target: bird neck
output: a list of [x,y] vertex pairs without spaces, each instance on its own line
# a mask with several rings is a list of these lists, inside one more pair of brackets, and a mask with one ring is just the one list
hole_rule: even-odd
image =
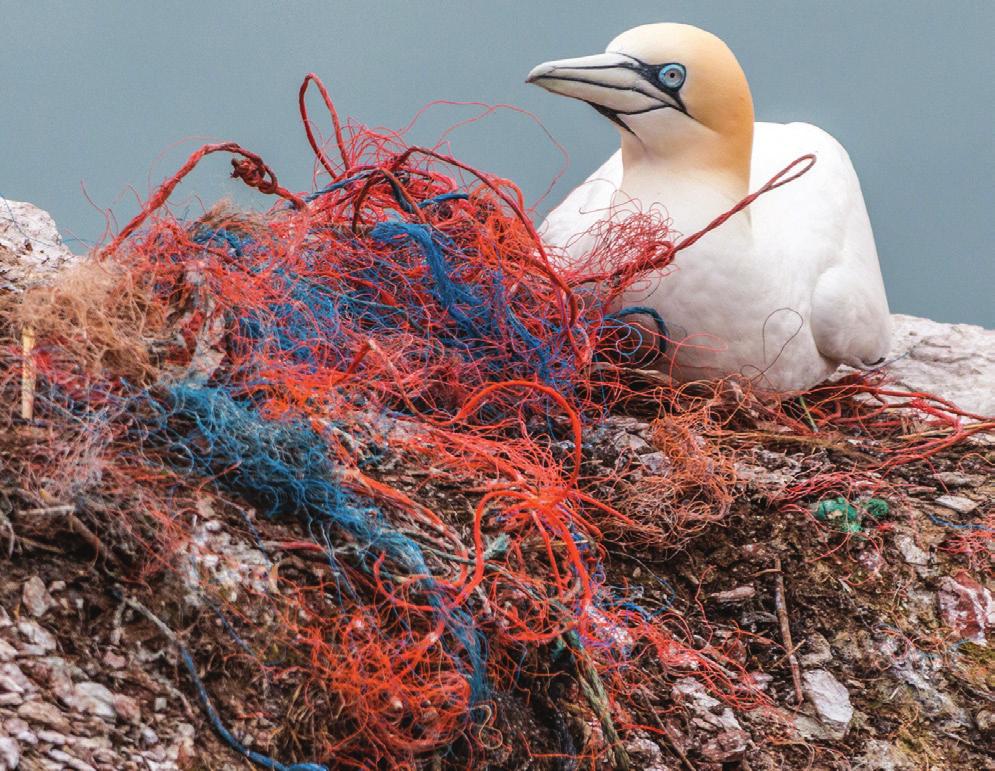
[[[748,194],[752,148],[752,122],[749,127],[732,134],[722,134],[700,125],[693,126],[657,146],[647,144],[633,134],[622,134],[622,154],[623,176],[620,189],[627,199],[638,201],[645,210],[654,204],[662,204],[672,219],[675,228],[687,234],[699,229],[737,203]],[[749,216],[747,209],[738,220],[748,226]]]

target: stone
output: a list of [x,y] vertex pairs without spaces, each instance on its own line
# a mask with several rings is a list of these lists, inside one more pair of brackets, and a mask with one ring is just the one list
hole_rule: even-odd
[[659,451],[642,454],[639,459],[642,464],[648,473],[654,476],[665,476],[671,467],[670,461],[666,454]]
[[62,746],[67,743],[67,739],[64,734],[54,731],[41,729],[37,734],[39,740],[44,743],[51,744],[57,746]]
[[23,586],[22,593],[22,602],[32,616],[39,618],[45,615],[54,603],[54,600],[46,588],[45,584],[39,576],[35,575],[28,579]]
[[635,454],[639,454],[652,450],[652,446],[645,439],[638,435],[630,433],[627,431],[620,431],[612,440],[612,444],[618,452],[622,452],[629,451]]
[[9,736],[0,736],[0,763],[4,769],[10,770],[15,769],[19,766],[21,756],[19,743],[13,738]]
[[707,741],[700,747],[699,752],[707,762],[723,764],[742,760],[749,744],[749,737],[743,730],[724,730]]
[[97,771],[94,767],[62,750],[53,749],[48,752],[49,757],[76,771]]
[[978,508],[979,504],[971,499],[963,496],[955,495],[943,495],[935,499],[936,503],[961,514],[969,514]]
[[27,722],[18,717],[11,717],[4,721],[3,729],[9,735],[26,744],[35,745],[39,741],[36,735],[31,729]]
[[675,700],[687,704],[691,711],[707,730],[741,730],[741,726],[731,710],[709,694],[701,683],[691,678],[684,678],[675,682],[673,696]]
[[17,711],[18,716],[24,720],[30,725],[37,724],[43,725],[63,733],[71,731],[71,725],[66,715],[54,705],[47,702],[30,701],[21,705]]
[[167,705],[167,701],[165,697],[156,697],[154,701],[154,711],[158,713],[158,712],[162,712],[166,709]]
[[632,763],[637,767],[646,771],[665,771],[669,768],[666,764],[663,752],[658,744],[643,732],[638,732],[633,736],[626,740],[625,747]]
[[744,585],[729,590],[712,593],[708,598],[720,604],[734,604],[741,603],[753,598],[757,594],[754,585]]
[[810,668],[817,668],[832,661],[833,657],[833,653],[830,645],[827,639],[822,635],[818,633],[814,633],[806,640],[805,649],[807,652],[799,657],[799,662],[803,667]]
[[987,646],[987,631],[995,626],[995,601],[990,590],[980,584],[962,569],[954,577],[944,576],[941,580],[937,600],[941,619],[944,624],[956,632],[962,640],[967,640],[982,646]]
[[90,681],[84,681],[76,684],[72,692],[61,699],[66,706],[79,712],[92,715],[112,722],[116,720],[117,714],[114,707],[115,695],[102,684]]
[[117,716],[126,722],[138,725],[141,721],[141,709],[139,703],[134,699],[128,696],[119,694],[113,697],[113,709]]
[[975,717],[975,723],[979,731],[985,734],[995,733],[995,711],[983,709],[978,711]]
[[159,743],[159,738],[155,731],[150,727],[146,725],[141,728],[140,737],[143,744],[147,746],[153,746]]
[[920,549],[911,535],[904,533],[895,536],[895,543],[896,547],[902,555],[906,563],[916,566],[927,566],[929,563],[929,555],[921,549]]
[[18,695],[24,692],[24,688],[14,679],[8,675],[0,674],[0,693],[7,694],[13,693]]
[[109,649],[105,654],[103,658],[104,663],[111,669],[122,669],[127,663],[127,659],[123,656]]
[[804,693],[812,704],[821,723],[835,735],[841,738],[846,732],[852,719],[854,710],[850,701],[848,690],[828,671],[824,669],[805,670],[802,677]]
[[933,478],[947,487],[977,487],[982,485],[985,481],[985,477],[979,474],[970,474],[954,471],[946,471],[933,474]]
[[12,661],[17,655],[17,650],[7,641],[1,638],[0,639],[0,662]]
[[55,638],[52,634],[40,626],[38,623],[31,620],[22,620],[16,625],[23,638],[30,644],[37,647],[46,653],[55,650],[57,646]]
[[10,662],[0,664],[0,691],[22,693],[35,691],[36,687],[16,663]]
[[47,278],[78,260],[65,245],[51,216],[41,209],[29,203],[15,201],[0,197],[0,291],[20,291]]
[[855,759],[854,769],[862,771],[910,771],[916,768],[915,763],[909,758],[896,746],[886,741],[875,739],[867,741],[864,745],[862,754]]
[[894,314],[892,346],[885,372],[891,380],[912,390],[929,392],[953,402],[963,410],[985,416],[995,415],[995,390],[991,385],[995,380],[995,331],[968,324],[947,324],[917,317]]

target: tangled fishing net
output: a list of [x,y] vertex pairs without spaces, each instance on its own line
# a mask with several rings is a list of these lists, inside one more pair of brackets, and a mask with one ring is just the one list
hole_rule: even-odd
[[[97,534],[125,596],[155,597],[149,582],[179,581],[190,593],[189,602],[156,609],[185,630],[173,639],[212,725],[232,747],[265,768],[416,767],[431,759],[468,767],[499,760],[517,742],[539,757],[626,764],[620,736],[637,726],[655,731],[646,685],[690,674],[723,700],[762,707],[766,699],[730,652],[736,640],[697,638],[665,598],[608,577],[610,553],[640,546],[666,555],[724,518],[734,497],[736,452],[764,432],[816,441],[876,439],[875,450],[845,473],[810,477],[782,493],[778,507],[806,507],[819,500],[881,494],[888,468],[935,453],[986,426],[941,401],[854,377],[809,393],[809,417],[822,431],[818,440],[800,412],[732,387],[681,388],[637,369],[647,347],[666,346],[664,319],[655,336],[624,324],[614,302],[624,290],[763,193],[805,172],[804,157],[703,232],[678,240],[650,215],[605,225],[585,269],[559,271],[540,241],[518,188],[431,148],[405,146],[403,137],[340,124],[321,83],[339,157],[331,160],[304,109],[310,75],[300,92],[301,114],[325,184],[306,196],[286,190],[259,157],[231,143],[201,147],[107,246],[51,284],[5,302],[4,420],[19,459],[23,494],[41,503],[70,502]],[[235,177],[280,200],[263,215],[217,205],[196,220],[178,219],[163,206],[176,185],[204,156],[231,153]],[[651,441],[666,463],[653,474],[617,463],[609,475],[588,469],[585,449],[605,416],[622,410],[652,422]],[[258,685],[251,708],[270,725],[264,753],[232,735],[222,707],[226,677]],[[513,697],[541,707],[578,688],[595,728],[582,737],[556,721],[524,728],[508,707]],[[220,516],[259,559],[230,565],[228,582],[196,556]],[[210,641],[224,675],[197,666],[196,650]]]

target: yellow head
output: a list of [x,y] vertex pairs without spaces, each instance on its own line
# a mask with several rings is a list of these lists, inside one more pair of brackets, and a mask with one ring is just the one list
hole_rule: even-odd
[[623,150],[631,155],[651,156],[671,163],[728,172],[748,181],[754,118],[752,101],[747,80],[735,56],[724,42],[709,32],[684,24],[663,23],[640,26],[621,34],[609,44],[604,54],[544,63],[533,69],[527,80],[555,93],[585,101],[615,123],[622,134]]

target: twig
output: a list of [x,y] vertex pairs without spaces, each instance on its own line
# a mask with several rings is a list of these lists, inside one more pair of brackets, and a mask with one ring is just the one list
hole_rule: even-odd
[[76,509],[75,505],[71,504],[59,504],[54,506],[39,508],[27,509],[20,512],[21,514],[33,516],[52,515],[62,515],[75,513]]
[[21,417],[26,421],[33,421],[37,371],[37,367],[33,355],[35,344],[35,333],[32,327],[25,326],[21,335],[23,357],[22,366],[21,395]]
[[791,670],[797,704],[801,705],[804,699],[801,682],[800,669],[795,653],[795,647],[792,641],[787,608],[785,590],[781,560],[778,556],[775,560],[775,604],[783,641],[786,651]]
[[66,518],[71,530],[80,536],[92,547],[99,558],[120,564],[119,560],[112,554],[107,549],[102,542],[85,523],[84,523],[73,513],[67,513]]
[[642,699],[653,720],[659,729],[662,737],[670,750],[680,759],[682,765],[686,771],[697,771],[683,750],[671,736],[667,728],[653,708],[647,696],[639,690],[638,692]]

